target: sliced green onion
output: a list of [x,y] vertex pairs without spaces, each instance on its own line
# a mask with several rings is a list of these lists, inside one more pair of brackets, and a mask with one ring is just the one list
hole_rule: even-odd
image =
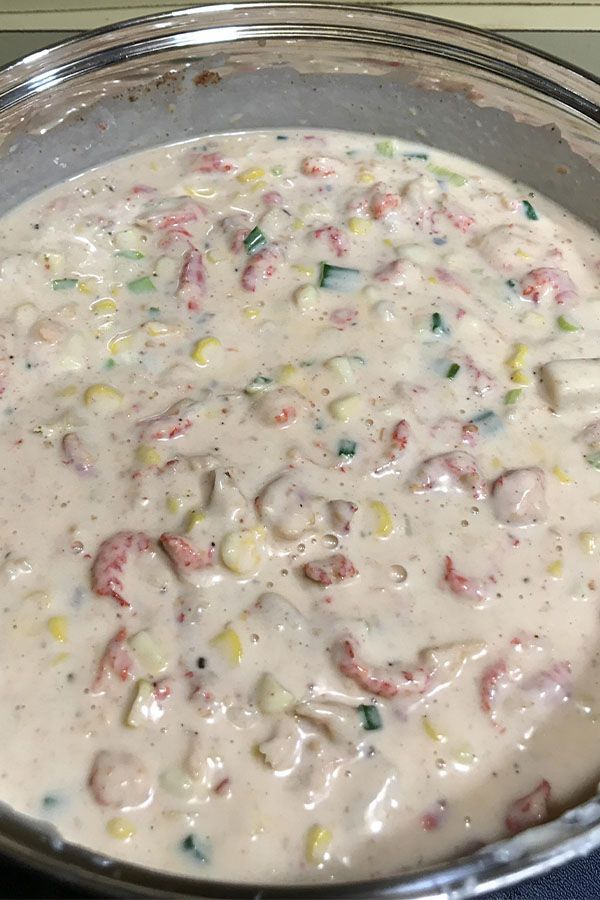
[[569,321],[562,315],[557,318],[557,324],[561,331],[572,333],[579,331],[579,326]]
[[155,286],[150,277],[146,276],[143,276],[128,283],[127,286],[132,292],[137,294],[156,291]]
[[514,289],[516,287],[517,283],[514,279],[509,279],[506,281],[506,285],[512,289]]
[[148,308],[149,315],[156,316],[160,314],[160,308],[152,306]]
[[138,260],[144,258],[144,254],[140,251],[131,249],[123,249],[115,252],[115,256],[120,257],[126,258],[132,260]]
[[526,200],[522,200],[522,205],[526,216],[529,220],[536,221],[540,218],[539,217],[535,209],[531,203]]
[[349,293],[357,290],[360,286],[362,280],[362,276],[359,270],[351,268],[340,267],[322,262],[319,283],[320,287],[342,293]]
[[78,285],[78,279],[72,278],[61,278],[59,279],[54,279],[52,282],[52,287],[55,291],[72,289]]
[[60,798],[55,795],[51,794],[46,794],[42,799],[42,806],[46,809],[52,809],[60,804]]
[[338,446],[338,456],[350,459],[354,457],[356,453],[357,445],[355,441],[348,439],[340,439]]
[[591,454],[586,455],[585,458],[589,465],[596,469],[600,471],[600,450]]
[[491,410],[487,410],[473,417],[470,421],[470,423],[476,425],[480,432],[487,435],[491,435],[496,433],[503,428],[503,423],[499,416]]
[[456,363],[452,363],[448,369],[446,373],[446,379],[452,379],[456,376],[460,369],[460,365]]
[[438,312],[434,312],[431,317],[431,330],[434,334],[439,335],[449,335],[450,331],[444,321],[442,317]]
[[517,388],[508,391],[505,395],[504,400],[505,405],[512,405],[516,403],[522,393],[522,388]]
[[404,158],[410,159],[427,160],[429,157],[427,153],[417,152],[405,152],[402,154]]
[[438,177],[448,181],[451,184],[455,186],[462,186],[467,183],[468,179],[466,177],[444,167],[431,164],[426,168],[431,172]]
[[110,369],[116,366],[116,362],[113,358],[109,358],[105,363],[105,367],[106,369]]
[[369,731],[382,729],[383,725],[380,713],[378,708],[372,704],[362,704],[358,706],[358,711],[360,716],[363,729]]
[[388,158],[393,158],[395,150],[394,144],[392,140],[384,140],[376,144],[376,151],[381,155]]
[[256,225],[244,239],[244,245],[248,254],[253,255],[257,253],[267,245],[267,240],[261,229]]
[[192,855],[198,862],[205,863],[210,862],[210,847],[207,840],[202,841],[195,835],[191,833],[182,840],[180,847],[184,851]]
[[252,380],[245,388],[245,393],[252,395],[263,391],[272,383],[273,379],[263,375],[257,375]]

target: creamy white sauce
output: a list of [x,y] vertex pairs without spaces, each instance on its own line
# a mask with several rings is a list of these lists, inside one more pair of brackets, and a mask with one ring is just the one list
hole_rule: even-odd
[[541,370],[553,360],[595,358],[600,337],[597,236],[549,201],[466,160],[387,139],[337,133],[216,136],[123,159],[36,198],[1,221],[1,491],[2,591],[1,798],[19,811],[54,823],[64,838],[146,866],[214,878],[287,882],[369,877],[444,859],[552,816],[584,797],[598,777],[598,554],[600,550],[600,439],[598,362]]

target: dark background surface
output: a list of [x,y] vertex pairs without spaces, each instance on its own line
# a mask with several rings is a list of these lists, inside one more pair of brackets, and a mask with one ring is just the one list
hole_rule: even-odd
[[[531,880],[523,884],[501,891],[486,895],[484,900],[593,900],[600,897],[600,850],[585,859],[573,862],[540,878]],[[70,900],[92,896],[64,886],[4,860],[0,856],[0,900],[10,900],[10,898],[63,898]]]

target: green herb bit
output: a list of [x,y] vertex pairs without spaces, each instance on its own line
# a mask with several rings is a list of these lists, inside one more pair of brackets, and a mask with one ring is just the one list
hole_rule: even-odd
[[110,358],[106,360],[105,364],[105,368],[107,369],[111,369],[116,366],[116,361],[112,358]]
[[72,289],[76,287],[78,283],[78,279],[72,278],[61,278],[59,279],[54,279],[52,282],[52,286],[53,290],[57,291],[64,290],[68,290]]
[[427,167],[430,172],[438,177],[447,181],[454,186],[462,186],[466,184],[468,180],[466,177],[444,167],[431,164]]
[[143,259],[144,255],[141,251],[130,249],[126,249],[124,250],[120,250],[115,252],[115,256],[124,258],[132,260],[136,260]]
[[505,395],[504,400],[505,405],[514,405],[518,400],[522,393],[522,388],[517,388],[508,391]]
[[401,155],[405,158],[410,159],[424,160],[428,160],[429,156],[427,153],[419,152],[405,152]]
[[600,471],[600,451],[596,451],[596,452],[586,455],[585,458],[588,464],[592,466],[596,470]]
[[156,289],[154,284],[149,276],[143,276],[128,283],[127,286],[133,293],[138,294],[156,291]]
[[153,306],[152,306],[148,308],[148,310],[149,314],[153,316],[158,316],[160,313],[160,308]]
[[395,149],[394,144],[392,140],[384,140],[376,144],[376,149],[379,154],[385,157],[389,158],[393,158],[395,153]]
[[439,312],[433,312],[431,319],[431,330],[434,334],[439,335],[449,335],[450,331]]
[[244,245],[248,254],[250,255],[254,255],[264,248],[267,244],[267,238],[259,227],[255,226],[246,237],[244,240]]
[[446,379],[454,379],[458,373],[460,369],[460,365],[456,363],[452,363],[448,369],[446,375]]
[[204,864],[210,862],[210,848],[207,840],[201,841],[195,834],[189,834],[181,841],[181,849],[186,852],[191,854],[196,860]]
[[357,448],[357,444],[355,441],[348,439],[340,439],[338,446],[338,456],[343,457],[347,459],[351,459],[355,456]]
[[579,326],[571,322],[562,315],[557,318],[557,325],[561,331],[571,333],[579,331]]
[[369,731],[378,730],[382,728],[383,724],[379,710],[374,704],[362,704],[358,706],[358,711],[360,716],[363,729]]
[[513,279],[509,279],[506,281],[506,285],[512,289],[513,289],[517,286],[517,282]]
[[526,217],[530,220],[535,221],[539,220],[539,216],[536,211],[532,204],[527,200],[522,200],[522,204]]
[[60,799],[58,796],[51,794],[46,794],[42,799],[42,805],[44,809],[50,809],[54,808],[60,804]]

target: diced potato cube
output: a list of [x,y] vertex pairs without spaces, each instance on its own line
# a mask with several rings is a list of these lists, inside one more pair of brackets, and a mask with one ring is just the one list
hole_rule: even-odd
[[143,666],[147,674],[153,677],[156,677],[163,673],[168,667],[168,660],[164,649],[161,645],[149,630],[143,630],[128,638],[128,644],[140,665]]

